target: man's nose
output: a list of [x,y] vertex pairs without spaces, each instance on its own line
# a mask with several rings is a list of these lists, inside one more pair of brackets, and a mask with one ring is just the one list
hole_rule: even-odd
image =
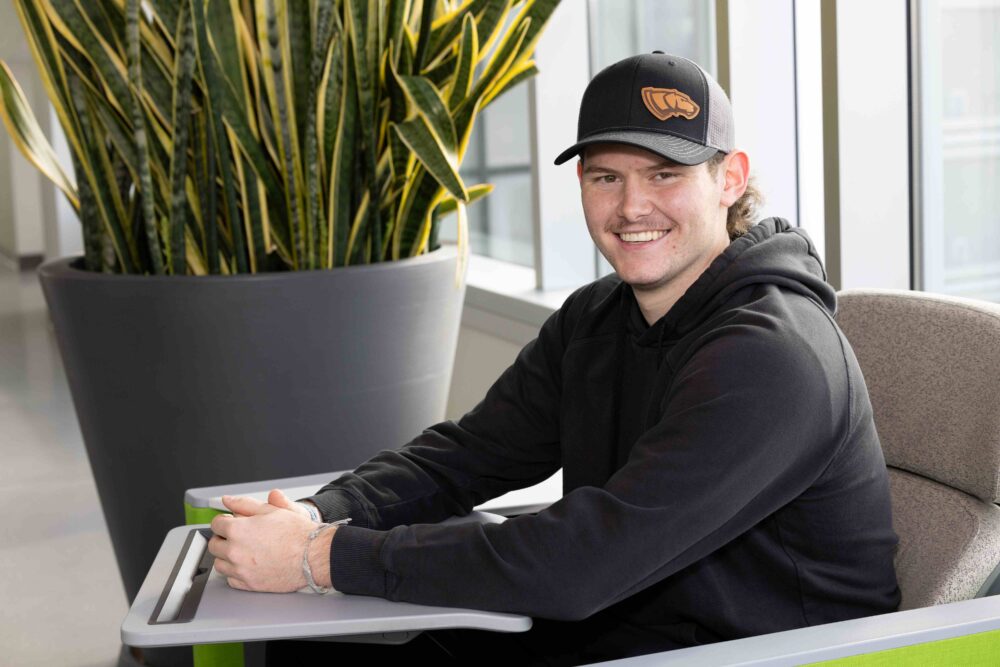
[[635,222],[651,213],[652,209],[652,202],[649,197],[641,182],[636,179],[628,179],[624,184],[619,213],[627,222]]

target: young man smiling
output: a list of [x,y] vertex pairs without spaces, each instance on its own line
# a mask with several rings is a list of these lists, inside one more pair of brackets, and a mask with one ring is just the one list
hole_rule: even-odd
[[[525,613],[537,618],[531,632],[511,635],[462,631],[430,633],[424,649],[444,650],[458,661],[489,658],[532,664],[576,664],[711,642],[890,611],[899,603],[886,472],[863,379],[849,345],[834,322],[835,296],[807,234],[776,218],[751,226],[753,191],[748,194],[748,157],[735,148],[729,101],[716,82],[692,61],[658,52],[626,59],[600,72],[589,85],[581,105],[577,142],[557,158],[558,164],[580,155],[577,169],[588,230],[616,272],[579,289],[548,320],[474,410],[458,421],[435,424],[399,450],[385,451],[300,504],[275,491],[266,505],[238,497],[224,499],[236,516],[214,519],[216,568],[236,588],[282,592],[310,586],[413,602]],[[562,467],[565,496],[546,510],[499,524],[430,525],[505,492],[537,483]],[[328,647],[329,655],[380,649]],[[349,519],[348,525],[316,527],[309,512],[321,523]]]
[[651,324],[664,315],[730,242],[726,227],[728,209],[740,199],[748,185],[748,158],[742,151],[732,151],[722,159],[721,168],[710,169],[705,163],[692,166],[675,163],[645,149],[618,143],[599,143],[582,148],[584,156],[577,164],[584,211],[591,237],[621,280],[631,286],[646,320]]

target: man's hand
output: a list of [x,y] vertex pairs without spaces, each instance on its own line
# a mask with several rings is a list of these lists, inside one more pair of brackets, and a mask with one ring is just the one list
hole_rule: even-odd
[[311,514],[300,502],[292,501],[281,489],[272,489],[269,493],[266,504],[248,497],[222,496],[223,504],[236,516],[250,516],[257,513],[262,505],[271,505],[278,508],[291,510],[309,518]]
[[[287,497],[285,493],[279,489],[274,489],[269,493],[268,500],[268,504],[281,508],[290,510],[302,514],[311,520],[313,516],[305,506],[300,502],[293,501]],[[311,501],[303,501],[308,503]],[[316,506],[309,503],[314,507]]]
[[[215,534],[209,542],[208,549],[216,557],[215,569],[226,578],[231,587],[246,590],[268,592],[288,592],[295,591],[307,585],[301,566],[303,553],[309,533],[316,528],[305,508],[298,506],[279,490],[272,490],[267,504],[250,498],[223,496],[223,504],[234,514],[216,516],[210,525]],[[309,560],[316,584],[330,586],[329,551],[335,527],[326,530],[310,543]]]

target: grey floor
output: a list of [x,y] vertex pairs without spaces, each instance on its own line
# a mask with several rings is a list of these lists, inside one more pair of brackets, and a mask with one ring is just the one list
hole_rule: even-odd
[[101,667],[116,665],[120,647],[119,626],[128,608],[62,368],[36,275],[0,270],[0,509],[0,666]]

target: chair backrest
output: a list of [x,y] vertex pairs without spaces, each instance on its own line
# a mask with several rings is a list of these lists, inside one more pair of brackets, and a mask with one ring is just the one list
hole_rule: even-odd
[[902,596],[901,610],[972,598],[984,590],[1000,560],[1000,476],[1000,305],[972,300],[903,290],[849,290],[838,293],[837,321],[850,342],[865,377],[874,411],[874,418],[889,470],[894,526],[900,540],[895,562]]

